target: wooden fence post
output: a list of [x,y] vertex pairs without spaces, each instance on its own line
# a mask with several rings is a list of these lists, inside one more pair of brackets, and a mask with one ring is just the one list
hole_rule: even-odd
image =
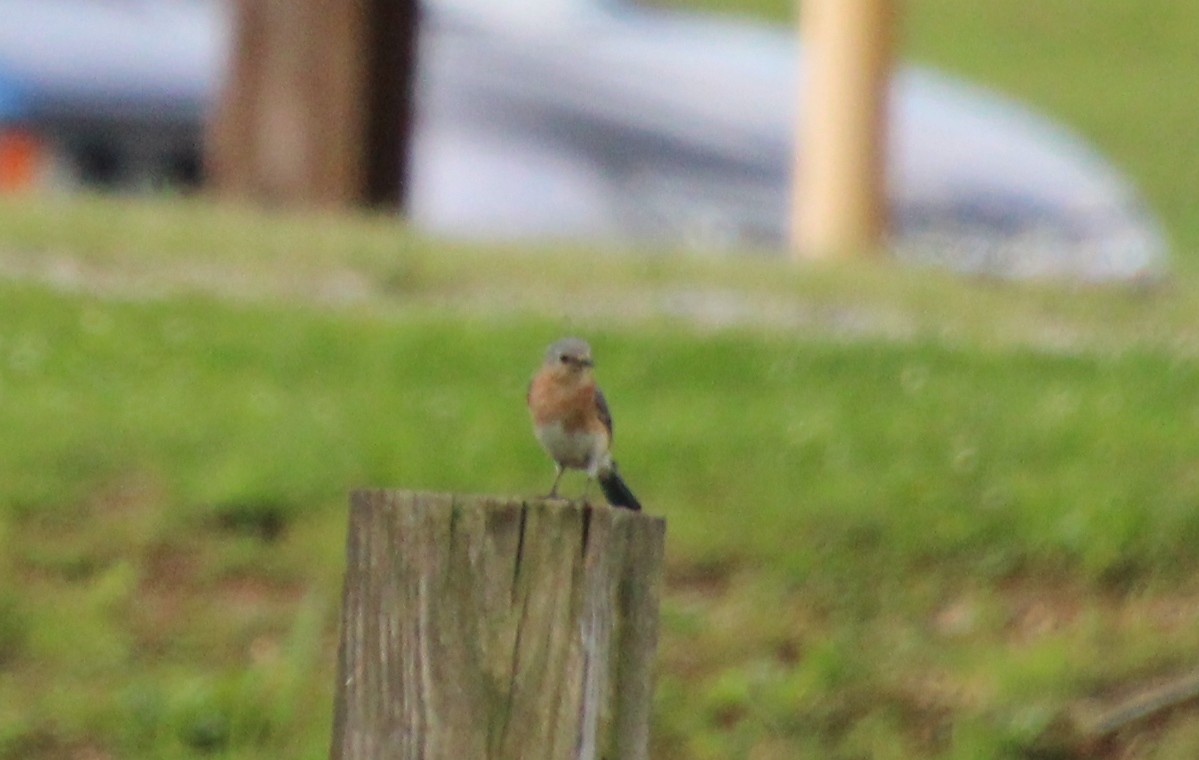
[[561,502],[365,489],[352,494],[331,757],[336,760],[644,760],[647,756],[665,521],[642,513]]

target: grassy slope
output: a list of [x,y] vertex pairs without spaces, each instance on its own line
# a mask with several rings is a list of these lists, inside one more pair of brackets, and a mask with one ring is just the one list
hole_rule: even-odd
[[[622,468],[645,501],[671,521],[655,758],[1003,757],[1028,746],[1062,705],[1186,665],[1199,642],[1199,482],[1196,478],[1199,290],[1185,275],[1168,287],[1131,290],[996,285],[886,269],[795,269],[776,263],[528,254],[443,247],[406,235],[388,220],[265,218],[193,204],[1,204],[0,312],[0,757],[322,757],[326,749],[345,491],[356,484],[528,493],[544,488],[550,470],[526,430],[522,387],[545,342],[566,331],[591,336],[617,417]],[[1176,723],[1157,737],[1158,758],[1191,758],[1199,748],[1196,732]],[[727,314],[715,323],[684,308],[698,300]]]
[[[1193,52],[1199,47],[1199,4],[1180,0],[1096,0],[1084,4],[1069,0],[910,0],[903,4],[903,57],[954,72],[1014,96],[1063,121],[1091,141],[1136,181],[1169,228],[1184,267],[1193,267],[1199,247],[1199,215],[1192,200],[1199,177],[1199,149],[1193,137],[1199,76]],[[795,4],[788,0],[670,0],[673,4],[725,11],[746,11],[771,20],[788,19]]]

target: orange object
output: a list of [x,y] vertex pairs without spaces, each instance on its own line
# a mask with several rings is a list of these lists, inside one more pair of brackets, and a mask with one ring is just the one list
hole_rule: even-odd
[[40,145],[35,136],[27,131],[19,129],[0,130],[0,193],[9,193],[29,189],[34,184],[40,155]]

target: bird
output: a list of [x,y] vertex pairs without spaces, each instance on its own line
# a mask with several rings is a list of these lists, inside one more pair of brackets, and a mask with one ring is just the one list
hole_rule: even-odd
[[621,477],[611,454],[613,424],[607,401],[595,381],[591,348],[585,340],[569,336],[556,341],[547,348],[542,363],[530,381],[526,398],[536,438],[555,463],[556,474],[547,498],[557,498],[558,486],[565,469],[585,470],[589,480],[597,480],[606,499],[612,506],[640,511],[642,505]]

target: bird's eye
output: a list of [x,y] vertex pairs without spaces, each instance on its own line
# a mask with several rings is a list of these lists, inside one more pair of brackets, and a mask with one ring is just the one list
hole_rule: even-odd
[[561,363],[565,364],[569,363],[570,360],[568,355],[564,354],[562,354],[559,358]]

